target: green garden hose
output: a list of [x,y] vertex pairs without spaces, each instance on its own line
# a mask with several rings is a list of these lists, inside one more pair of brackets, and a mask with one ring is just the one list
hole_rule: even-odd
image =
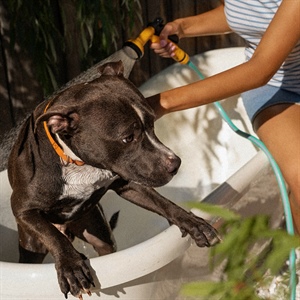
[[[278,165],[269,151],[263,142],[259,139],[237,128],[225,111],[222,106],[219,102],[214,102],[214,104],[222,118],[230,127],[234,132],[252,142],[256,146],[264,152],[267,157],[276,177],[282,198],[285,216],[287,232],[291,235],[295,235],[294,230],[293,222],[289,200],[288,194],[284,179],[281,171]],[[290,280],[291,300],[296,300],[296,258],[295,249],[292,249],[290,253],[289,260],[290,274],[291,272]],[[198,68],[189,60],[186,64],[198,75],[201,80],[205,78]]]

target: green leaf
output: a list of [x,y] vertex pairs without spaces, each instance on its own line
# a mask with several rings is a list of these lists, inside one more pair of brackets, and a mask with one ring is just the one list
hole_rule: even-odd
[[230,210],[223,207],[206,203],[200,202],[190,202],[192,201],[185,203],[190,208],[196,208],[207,213],[208,213],[213,216],[219,217],[227,221],[233,221],[238,220],[242,217],[241,216],[234,212]]
[[186,296],[194,296],[192,297],[198,296],[202,296],[206,297],[211,296],[211,295],[216,296],[220,294],[223,294],[225,290],[230,289],[232,289],[234,285],[232,282],[217,282],[207,281],[203,281],[201,282],[197,282],[189,283],[183,286],[181,293]]
[[277,238],[273,238],[273,244],[272,242],[273,249],[270,253],[266,259],[265,263],[266,267],[270,269],[272,273],[273,274],[277,274],[285,262],[286,261],[288,260],[291,250],[300,247],[300,240],[298,236],[291,236],[284,232],[280,232],[284,234],[277,235]]

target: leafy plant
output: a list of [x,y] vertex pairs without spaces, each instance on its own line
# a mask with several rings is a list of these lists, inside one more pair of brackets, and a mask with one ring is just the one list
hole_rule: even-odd
[[[123,0],[122,2],[114,0],[110,1],[98,0],[69,0],[71,1],[47,0],[40,1],[32,0],[8,0],[6,6],[10,23],[10,32],[11,50],[17,43],[21,47],[20,51],[26,52],[33,62],[37,76],[47,95],[57,89],[58,85],[61,85],[72,78],[66,78],[66,74],[65,69],[69,67],[66,61],[67,51],[75,51],[79,56],[80,62],[76,62],[76,57],[74,57],[72,63],[81,65],[82,71],[104,58],[117,49],[121,31],[131,32],[134,24],[137,20],[141,21],[139,0]],[[75,31],[70,33],[69,27],[70,21]]]
[[17,40],[21,47],[20,51],[25,51],[34,60],[35,70],[39,79],[44,85],[47,90],[52,85],[55,89],[56,85],[55,73],[56,71],[55,66],[58,56],[57,44],[64,49],[63,37],[56,23],[56,16],[55,7],[52,5],[50,0],[42,1],[32,1],[12,0],[7,2],[7,9],[9,13],[10,25],[10,32],[11,50],[14,47]]
[[[260,299],[257,294],[257,290],[259,286],[265,284],[264,279],[264,275],[268,273],[268,276],[277,274],[282,267],[289,256],[291,249],[300,247],[300,241],[298,237],[288,235],[285,231],[279,229],[275,230],[268,228],[268,216],[259,215],[248,217],[244,219],[239,215],[223,208],[202,203],[192,203],[191,206],[207,212],[218,217],[222,217],[225,221],[220,231],[224,237],[221,243],[212,248],[211,253],[211,261],[213,267],[222,266],[224,273],[224,277],[218,282],[209,281],[189,283],[183,287],[182,292],[185,296],[197,297],[201,296],[201,299],[211,299],[250,300]],[[258,243],[265,243],[270,242],[269,251],[265,251],[259,254],[252,250],[254,245]]]

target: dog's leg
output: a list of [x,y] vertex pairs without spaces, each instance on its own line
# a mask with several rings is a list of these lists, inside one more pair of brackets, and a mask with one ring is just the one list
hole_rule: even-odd
[[215,229],[203,219],[196,216],[192,213],[186,211],[161,195],[154,190],[153,188],[144,186],[130,181],[129,183],[113,188],[120,196],[146,209],[154,212],[164,217],[172,224],[178,225],[183,235],[190,234],[191,236],[199,247],[211,246],[217,243],[220,239]]
[[69,230],[76,236],[92,245],[97,252],[100,256],[108,254],[116,251],[116,244],[110,226],[105,217],[104,213],[100,204],[97,205],[97,206],[87,213],[79,220],[77,220],[69,224],[68,225]]
[[84,261],[86,258],[81,254],[75,250],[68,238],[57,229],[54,225],[47,221],[39,211],[31,210],[21,214],[16,217],[19,226],[33,238],[39,240],[39,242],[45,245],[46,249],[50,252],[54,259],[58,277],[58,281],[62,292],[66,295],[70,292],[74,297],[80,297],[83,289],[84,290],[89,293],[90,286],[94,283],[89,268]]
[[19,262],[22,263],[42,263],[44,259],[48,252],[48,251],[45,247],[39,240],[35,239],[22,229],[22,227],[18,226],[19,242]]

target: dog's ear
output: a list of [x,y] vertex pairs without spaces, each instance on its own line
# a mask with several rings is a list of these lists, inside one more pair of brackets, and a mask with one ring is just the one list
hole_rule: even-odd
[[123,75],[124,71],[124,67],[122,62],[121,60],[117,62],[109,62],[103,65],[101,65],[98,69],[98,73],[99,71],[100,75],[116,76],[120,76]]
[[60,107],[55,107],[55,111],[50,109],[42,115],[38,117],[35,123],[35,132],[39,123],[46,121],[48,126],[53,134],[57,133],[68,134],[73,134],[71,133],[75,131],[78,126],[79,120],[80,119],[79,114],[74,110],[76,109],[69,108],[65,106],[58,106]]

